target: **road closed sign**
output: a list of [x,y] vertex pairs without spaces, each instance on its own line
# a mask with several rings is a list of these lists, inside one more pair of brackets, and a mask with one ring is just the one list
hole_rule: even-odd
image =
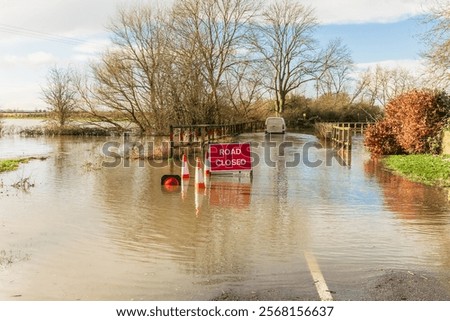
[[249,143],[230,143],[228,144],[211,144],[209,147],[209,158],[211,170],[212,173],[216,172],[231,171],[252,171],[251,156],[251,149]]

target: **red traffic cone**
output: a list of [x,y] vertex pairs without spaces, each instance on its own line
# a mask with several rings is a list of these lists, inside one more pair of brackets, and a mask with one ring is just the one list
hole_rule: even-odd
[[161,184],[167,192],[173,192],[178,190],[180,183],[181,185],[181,180],[180,176],[176,175],[163,175],[161,179]]
[[182,179],[186,179],[190,177],[189,172],[188,164],[187,162],[187,158],[185,154],[183,154],[182,162],[181,175]]
[[211,169],[209,156],[209,152],[206,152],[205,161],[204,172],[205,176],[207,176],[211,175]]
[[196,188],[205,188],[205,184],[203,174],[200,157],[199,159],[197,156],[196,165],[195,180],[195,184]]

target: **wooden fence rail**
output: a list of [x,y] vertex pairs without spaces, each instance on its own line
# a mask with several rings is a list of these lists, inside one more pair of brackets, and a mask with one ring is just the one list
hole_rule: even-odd
[[347,128],[351,128],[355,134],[356,133],[363,134],[365,129],[367,129],[370,125],[374,124],[370,122],[332,122],[334,123],[329,123],[335,126]]
[[332,134],[331,136],[334,143],[339,146],[347,148],[351,147],[352,141],[352,128],[348,127],[338,126],[333,126],[332,129]]
[[332,123],[317,123],[316,128],[316,135],[324,139],[331,139],[336,146],[349,148],[352,144],[352,138],[353,134],[363,134],[364,132],[372,123],[364,122],[336,122]]
[[219,125],[206,124],[198,125],[182,125],[170,126],[170,146],[169,157],[173,159],[175,148],[180,147],[200,146],[202,148],[209,143],[216,142],[220,139],[228,137],[232,137],[243,133],[260,131],[264,129],[264,121],[255,121],[253,122],[248,122],[235,124]]

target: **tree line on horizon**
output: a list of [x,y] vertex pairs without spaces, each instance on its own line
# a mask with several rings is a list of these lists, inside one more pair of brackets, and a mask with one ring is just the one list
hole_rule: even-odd
[[[392,98],[411,89],[424,86],[422,81],[405,69],[377,67],[360,72],[356,72],[349,49],[338,38],[322,47],[314,35],[319,25],[313,10],[294,0],[279,0],[268,3],[250,0],[177,0],[169,8],[153,8],[149,3],[119,10],[109,27],[112,43],[82,74],[69,67],[54,67],[49,70],[46,85],[43,89],[43,98],[58,125],[65,126],[75,110],[86,112],[98,121],[121,128],[123,123],[118,118],[132,123],[143,133],[165,132],[170,124],[222,124],[264,119],[267,115],[280,115],[291,120],[374,120],[382,114],[382,107]],[[429,45],[430,51],[424,54],[434,73],[440,72],[448,61],[448,55],[438,55],[439,40],[431,35],[438,32],[436,22],[446,18],[442,8],[427,15],[428,22],[436,26],[425,39],[434,39]],[[448,73],[445,66],[438,85],[443,85]],[[105,111],[110,111],[117,117],[109,117]],[[448,4],[445,13],[450,11]]]

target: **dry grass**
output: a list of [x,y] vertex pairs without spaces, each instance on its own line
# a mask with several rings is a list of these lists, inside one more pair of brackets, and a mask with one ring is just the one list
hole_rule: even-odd
[[11,183],[11,187],[16,188],[14,189],[20,190],[26,192],[28,192],[31,188],[35,186],[34,182],[31,182],[31,176],[27,176],[29,177],[22,177],[12,184]]
[[444,133],[442,140],[442,154],[445,155],[450,155],[450,130],[445,130]]
[[12,251],[0,250],[0,268],[5,268],[17,262],[24,261],[28,260],[30,256],[27,254],[22,254],[19,252],[18,254],[14,254]]
[[323,139],[323,140],[332,138],[331,137],[333,123],[320,123],[318,122],[314,124],[314,130],[315,134],[319,139]]
[[60,127],[49,125],[48,126],[42,127],[27,128],[22,130],[20,134],[24,136],[70,136],[110,136],[111,132],[103,128],[95,127],[68,126]]

